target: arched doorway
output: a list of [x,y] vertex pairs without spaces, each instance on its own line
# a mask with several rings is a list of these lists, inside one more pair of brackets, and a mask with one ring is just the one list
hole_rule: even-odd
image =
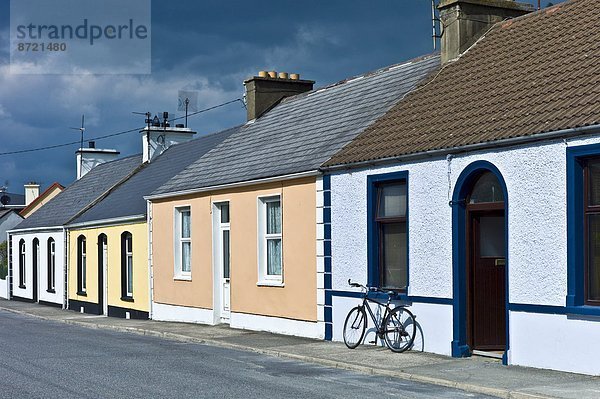
[[456,185],[452,202],[453,212],[453,259],[454,291],[454,327],[453,356],[467,356],[478,351],[494,354],[502,356],[505,362],[508,346],[507,283],[508,279],[507,260],[507,193],[505,184],[501,174],[495,166],[488,162],[478,161],[468,166],[460,175]]

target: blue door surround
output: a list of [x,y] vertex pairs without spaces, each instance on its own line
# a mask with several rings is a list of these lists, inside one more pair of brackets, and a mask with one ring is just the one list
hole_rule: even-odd
[[453,330],[452,357],[463,357],[470,356],[471,350],[467,343],[467,311],[466,307],[467,301],[466,272],[466,198],[470,193],[477,178],[484,172],[488,171],[493,173],[501,184],[504,196],[505,216],[506,274],[505,278],[506,290],[505,306],[506,316],[506,347],[503,357],[503,363],[507,365],[507,352],[509,348],[509,305],[508,300],[509,262],[508,239],[508,193],[504,179],[497,167],[487,161],[477,161],[468,165],[461,173],[456,183],[451,203],[452,209],[452,241],[453,253],[452,257],[453,269]]

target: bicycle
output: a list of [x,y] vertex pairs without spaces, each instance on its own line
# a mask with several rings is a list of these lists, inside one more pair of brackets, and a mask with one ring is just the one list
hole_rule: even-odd
[[[346,318],[344,325],[343,336],[345,345],[350,349],[354,349],[362,342],[366,329],[367,321],[365,308],[367,310],[376,328],[377,337],[382,338],[386,344],[388,348],[394,352],[400,353],[405,351],[411,347],[415,338],[416,327],[415,316],[407,309],[403,306],[398,306],[392,309],[390,306],[392,300],[397,294],[393,291],[385,291],[374,287],[370,287],[354,282],[349,279],[348,282],[351,287],[361,288],[362,298],[362,304],[351,309]],[[381,325],[378,321],[369,303],[370,302],[376,303],[378,307],[385,307]],[[385,292],[388,296],[387,303],[380,302],[372,298],[368,297],[369,292]]]

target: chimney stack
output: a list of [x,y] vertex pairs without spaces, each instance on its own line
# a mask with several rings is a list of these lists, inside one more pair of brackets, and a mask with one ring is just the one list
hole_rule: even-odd
[[34,182],[31,182],[24,185],[25,197],[25,206],[27,206],[33,202],[38,196],[39,198],[40,190],[40,185]]
[[171,127],[168,112],[163,112],[162,116],[162,120],[156,115],[152,118],[148,118],[148,126],[141,130],[143,151],[143,162],[149,162],[154,158],[159,155],[171,146],[177,144],[185,142],[193,139],[196,132],[188,128],[181,124],[177,124],[175,127]]
[[81,148],[76,151],[77,165],[77,181],[97,165],[116,159],[120,153],[119,151],[112,149],[99,149],[95,148],[95,142],[93,141],[88,142],[89,148]]
[[246,96],[247,120],[249,121],[257,118],[269,110],[284,98],[313,90],[314,81],[310,80],[301,80],[299,74],[283,72],[269,71],[260,71],[257,76],[243,82],[246,90]]
[[442,65],[457,58],[481,37],[492,25],[503,20],[520,16],[535,10],[532,5],[511,0],[440,0],[438,7],[441,24],[443,26],[441,40],[441,59]]

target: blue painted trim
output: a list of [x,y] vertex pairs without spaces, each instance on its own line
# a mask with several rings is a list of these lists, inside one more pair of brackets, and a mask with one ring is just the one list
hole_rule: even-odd
[[397,181],[405,181],[407,188],[406,221],[407,241],[407,288],[410,283],[410,275],[409,252],[408,248],[409,240],[409,196],[409,176],[408,171],[390,172],[389,173],[367,176],[367,238],[368,264],[367,285],[375,287],[380,285],[379,278],[379,235],[377,231],[377,224],[374,219],[376,209],[377,193],[376,185],[380,183],[387,183]]
[[323,181],[323,190],[330,190],[331,188],[331,176],[329,175],[323,175],[322,179]]
[[328,306],[324,308],[324,316],[325,320],[332,320],[332,307]]
[[332,333],[333,327],[331,323],[325,323],[325,340],[331,341],[332,339]]
[[327,223],[328,224],[324,224],[324,239],[329,240],[331,239],[331,224]]
[[323,205],[326,207],[330,207],[331,205],[331,191],[324,191],[323,194]]
[[331,257],[324,257],[324,269],[325,273],[331,273],[332,271],[332,266]]
[[584,282],[584,270],[585,266],[584,257],[584,215],[583,210],[584,202],[583,193],[584,189],[583,168],[583,162],[585,158],[600,155],[600,143],[591,145],[568,147],[566,151],[567,194],[567,289],[566,306],[572,308],[584,305],[584,295],[585,291]]
[[566,314],[566,308],[561,306],[540,305],[530,304],[512,303],[508,306],[510,306],[510,311],[519,312],[533,313],[544,314]]
[[[445,305],[452,305],[454,301],[450,298],[429,297],[419,296],[410,296],[398,294],[395,299],[409,302],[418,303],[438,304]],[[331,293],[332,296],[340,297],[357,298],[362,298],[362,294],[360,292],[348,291],[344,291],[332,290]],[[369,298],[378,299],[382,299],[387,300],[388,295],[384,293],[377,293],[373,292],[369,294]]]
[[331,223],[331,208],[329,207],[324,207],[323,210],[323,223],[325,223],[326,224]]
[[465,200],[470,193],[475,182],[482,172],[489,171],[495,175],[502,187],[504,196],[505,214],[505,234],[506,272],[505,281],[506,343],[505,356],[510,347],[509,326],[509,304],[508,300],[509,286],[509,272],[508,223],[509,219],[508,208],[509,196],[504,178],[496,166],[487,161],[475,161],[467,166],[458,177],[453,194],[451,205],[452,209],[452,242],[453,252],[452,256],[453,268],[453,330],[452,357],[462,357],[470,355],[471,351],[467,344],[466,315],[467,288],[466,283],[466,207]]
[[324,251],[324,256],[329,257],[331,256],[332,251],[331,240],[325,240],[323,241]]

